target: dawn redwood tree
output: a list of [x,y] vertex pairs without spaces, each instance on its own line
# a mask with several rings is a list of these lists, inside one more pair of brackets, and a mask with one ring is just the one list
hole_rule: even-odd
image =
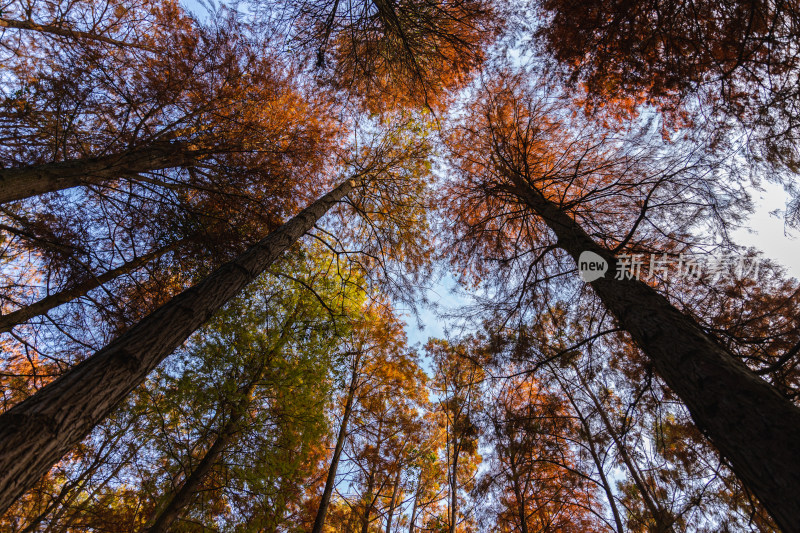
[[578,436],[578,428],[575,420],[570,415],[562,396],[545,389],[533,376],[523,375],[498,380],[490,392],[483,418],[484,433],[492,449],[488,467],[480,477],[478,495],[493,494],[497,504],[490,518],[502,527],[524,533],[546,530],[568,530],[595,531],[600,524],[590,511],[594,506],[595,488],[578,468],[576,450],[570,445]]
[[366,374],[367,370],[390,359],[396,358],[404,348],[404,339],[400,332],[401,326],[382,303],[364,308],[364,318],[354,323],[352,331],[344,349],[351,354],[348,358],[347,378],[343,406],[335,443],[328,468],[324,487],[311,531],[315,533],[321,533],[324,527],[327,511],[335,488],[339,464],[349,432],[350,419],[354,409],[358,409],[357,402],[359,389],[368,384],[370,377]]
[[[120,48],[137,48],[143,50],[156,51],[163,33],[169,31],[167,22],[159,17],[165,9],[175,8],[175,4],[168,2],[152,2],[148,0],[137,0],[81,1],[65,4],[50,0],[36,0],[24,4],[16,2],[6,2],[0,21],[0,29],[3,33],[0,47],[26,55],[34,55],[47,48],[46,40],[60,46],[87,47],[95,46],[107,52]],[[40,42],[33,43],[34,38]]]
[[406,490],[408,482],[407,472],[411,466],[428,448],[429,433],[425,431],[424,414],[431,411],[428,399],[427,377],[418,364],[416,354],[408,349],[404,332],[396,321],[378,335],[385,335],[384,346],[365,355],[362,368],[361,385],[356,392],[350,424],[351,428],[344,451],[346,468],[344,478],[350,480],[346,490],[340,490],[340,497],[331,501],[325,524],[329,528],[367,533],[375,528],[374,524],[386,519],[384,528],[389,528]]
[[434,373],[432,388],[438,398],[437,413],[445,430],[444,462],[446,466],[447,496],[447,516],[445,524],[449,533],[456,533],[465,516],[461,504],[463,499],[462,494],[474,488],[476,471],[481,460],[478,450],[478,441],[480,434],[480,414],[484,406],[483,389],[484,371],[482,366],[485,362],[486,354],[477,338],[469,337],[454,344],[440,339],[431,339],[424,348],[433,361]]
[[[573,364],[573,370],[578,382],[574,388],[588,396],[594,408],[594,412],[601,421],[606,434],[613,441],[614,448],[638,492],[638,498],[642,502],[649,515],[653,531],[666,533],[674,531],[673,525],[676,520],[662,504],[652,488],[648,484],[628,449],[627,445],[611,422],[608,414],[614,410],[601,404],[593,390],[591,385],[587,383],[578,367]],[[572,405],[574,410],[586,429],[587,435],[587,440],[594,440],[595,436],[591,435],[588,416],[581,412],[572,390],[573,384],[564,382],[557,372],[553,372],[554,378],[559,384]],[[613,496],[609,495],[610,501],[614,504]]]
[[327,512],[336,482],[336,476],[348,429],[349,420],[352,413],[355,394],[358,387],[359,369],[363,352],[359,350],[355,354],[352,359],[350,376],[346,391],[345,403],[336,437],[334,449],[328,467],[323,491],[312,528],[312,532],[320,533],[323,529]]
[[0,446],[3,450],[3,471],[8,472],[0,489],[0,507],[3,511],[91,430],[93,426],[107,416],[125,396],[145,379],[147,374],[203,324],[223,305],[260,274],[315,224],[326,211],[360,184],[361,176],[346,180],[255,245],[235,260],[225,264],[199,283],[175,297],[104,348],[25,401],[1,415]]
[[684,408],[653,373],[652,366],[617,328],[609,327],[611,321],[600,304],[587,306],[585,300],[572,306],[559,302],[533,316],[532,323],[506,327],[495,324],[488,328],[491,348],[495,354],[492,372],[500,390],[515,393],[507,382],[534,378],[564,409],[563,416],[573,421],[552,439],[543,434],[538,437],[548,451],[568,441],[569,448],[547,460],[560,465],[559,456],[571,460],[562,467],[595,486],[586,487],[595,496],[587,501],[589,509],[613,530],[714,531],[727,527],[733,530],[747,528],[750,520],[758,521],[760,530],[771,531],[766,513],[741,490],[739,484],[691,422]]
[[[158,53],[135,42],[140,38],[104,24],[78,29],[74,23],[85,18],[51,21],[5,24],[6,31],[15,31],[25,49],[8,73],[10,98],[3,100],[4,151],[0,152],[0,176],[10,192],[1,198],[10,202],[83,184],[77,195],[100,188],[121,189],[129,184],[202,194],[204,186],[253,177],[262,166],[262,154],[284,162],[297,141],[291,130],[264,127],[264,121],[283,117],[307,101],[296,92],[285,91],[282,76],[296,74],[263,53],[264,40],[241,35],[233,16],[204,29],[182,14],[176,4],[163,4],[171,10],[162,26]],[[352,196],[351,208],[369,220],[364,235],[380,234],[380,226],[399,223],[388,248],[380,243],[365,243],[366,252],[391,255],[394,263],[421,261],[411,255],[416,246],[408,229],[424,219],[419,212],[404,211],[403,187],[385,187],[382,199],[366,176],[394,175],[397,159],[374,166],[358,166],[353,176],[238,257],[153,312],[107,346],[22,403],[2,415],[3,471],[12,473],[0,487],[0,508],[4,509],[118,404],[157,364],[288,247],[311,228],[328,209],[356,189],[367,193]],[[488,13],[478,2],[462,7],[436,3],[419,3],[399,11],[387,3],[379,9],[379,45],[389,47],[389,53],[362,48],[342,55],[355,59],[368,58],[368,69],[345,68],[355,93],[366,79],[377,81],[381,91],[400,87],[406,75],[415,95],[412,99],[395,98],[400,105],[436,105],[445,89],[456,89],[480,60],[480,47],[492,36],[484,27]],[[412,170],[395,174],[401,184],[427,171],[416,159]],[[283,183],[276,186],[297,197],[315,195],[317,191],[297,192]],[[259,189],[266,179],[245,180],[246,189]],[[372,38],[375,26],[369,23],[361,34]],[[279,220],[296,211],[287,207],[275,216]],[[11,207],[27,209],[34,202],[20,202]],[[273,76],[281,79],[275,92],[270,85]],[[396,212],[414,216],[405,222]],[[379,91],[372,91],[374,105]]]
[[[332,159],[334,137],[348,128],[333,128],[327,99],[318,91],[306,91],[289,65],[223,15],[203,25],[191,20],[175,2],[87,2],[59,6],[48,1],[27,3],[28,11],[18,13],[39,24],[75,27],[90,24],[82,30],[140,42],[151,38],[157,49],[117,46],[22,29],[6,30],[3,45],[17,38],[17,54],[2,64],[6,88],[2,102],[0,170],[10,188],[19,176],[30,186],[31,171],[43,178],[37,192],[54,189],[45,182],[84,186],[0,206],[4,244],[2,261],[8,281],[2,291],[4,340],[28,353],[61,353],[46,367],[28,373],[55,377],[89,349],[96,349],[217,266],[241,253],[320,193],[314,179]],[[144,256],[188,238],[178,249],[142,263]],[[199,145],[213,146],[214,156],[196,158]],[[13,17],[18,3],[3,13]],[[194,155],[186,159],[186,144]]]
[[587,109],[624,116],[642,112],[644,104],[660,111],[666,120],[665,131],[683,128],[697,128],[696,142],[715,152],[728,143],[740,145],[750,164],[761,171],[761,178],[782,184],[791,197],[786,214],[787,221],[795,227],[800,221],[800,196],[797,178],[800,162],[798,128],[800,55],[795,44],[800,38],[800,10],[794,1],[730,1],[723,5],[709,0],[635,2],[544,0],[535,3],[541,22],[534,30],[542,59],[552,65],[557,76],[588,100]]
[[[389,196],[381,199],[386,207],[404,199],[390,195],[404,189],[391,182],[397,181],[413,189],[424,174],[429,143],[408,132],[407,124],[402,123],[379,136],[373,145],[360,146],[355,157],[348,165],[352,175],[236,258],[218,268],[206,277],[150,314],[113,341],[23,402],[0,415],[0,447],[4,469],[14,474],[5,478],[0,489],[0,507],[3,511],[99,422],[107,416],[122,399],[144,380],[149,372],[171,353],[218,310],[260,274],[318,222],[332,207],[359,188],[368,188],[375,194],[385,189]],[[412,226],[422,221],[406,220],[406,225]],[[41,446],[30,446],[37,438],[41,439]],[[389,246],[384,253],[395,253]],[[85,394],[92,389],[96,394]]]
[[[788,398],[796,401],[800,393],[800,321],[796,311],[800,297],[800,288],[795,280],[785,274],[782,269],[765,260],[761,260],[757,279],[747,277],[739,279],[734,275],[727,275],[715,284],[702,279],[694,282],[690,291],[682,291],[681,305],[692,313],[704,329],[713,333],[726,348],[743,361],[758,375],[769,381]],[[758,256],[752,256],[752,260],[759,260]],[[728,265],[732,271],[734,265]]]
[[706,0],[687,2],[660,0],[644,3],[622,3],[598,0],[581,3],[561,0],[543,0],[537,3],[543,22],[537,29],[544,51],[558,62],[571,85],[581,85],[596,106],[623,103],[628,106],[641,102],[651,103],[684,124],[697,118],[691,97],[697,97],[705,111],[710,109],[739,120],[767,144],[773,158],[795,166],[797,161],[796,140],[797,113],[800,97],[795,79],[800,68],[800,56],[794,45],[800,35],[800,11],[794,2],[734,1],[722,5]]
[[[582,252],[593,252],[609,265],[609,273],[587,285],[651,361],[657,373],[686,405],[696,424],[730,463],[734,472],[759,499],[781,527],[790,530],[800,521],[796,494],[800,493],[800,462],[794,452],[800,433],[800,409],[750,369],[651,285],[632,276],[615,276],[621,266],[614,254],[628,250],[629,243],[657,225],[658,209],[670,205],[660,194],[670,188],[670,202],[676,202],[704,177],[674,168],[660,173],[657,166],[638,165],[634,153],[611,149],[609,138],[567,126],[570,115],[556,105],[551,108],[536,90],[524,91],[513,78],[482,89],[471,110],[469,121],[454,129],[449,141],[456,178],[447,184],[454,230],[461,239],[454,246],[458,263],[486,268],[492,260],[504,265],[526,263],[521,268],[522,290],[534,284],[535,268],[549,257],[551,266],[578,260]],[[679,222],[677,212],[669,216]]]
[[[148,430],[158,434],[158,427],[182,428],[186,424],[203,424],[206,412],[222,412],[215,430],[187,449],[188,458],[173,467],[185,470],[181,484],[165,490],[166,494],[143,531],[171,531],[181,516],[191,519],[205,515],[204,521],[223,509],[222,502],[247,516],[250,526],[276,527],[294,515],[304,495],[299,489],[318,473],[307,466],[319,460],[313,457],[325,425],[322,406],[328,400],[331,369],[348,347],[342,342],[361,313],[364,295],[355,283],[345,284],[330,272],[331,255],[318,244],[288,255],[232,302],[202,331],[192,349],[198,360],[194,368],[175,377],[174,391],[161,393],[164,402],[173,402],[172,413],[156,417]],[[182,448],[180,431],[158,443],[162,454]],[[245,485],[266,501],[238,495],[236,491]],[[173,424],[174,417],[187,419],[183,424]],[[196,449],[204,449],[204,453],[193,458]],[[205,384],[200,388],[195,382],[199,379]],[[221,380],[214,379],[215,375],[226,376]]]
[[[352,272],[349,284],[333,273],[333,254],[312,242],[310,247],[296,247],[225,308],[165,365],[161,365],[121,406],[48,475],[53,488],[40,484],[12,507],[1,524],[20,524],[17,531],[43,523],[52,529],[91,529],[136,531],[180,518],[169,530],[193,521],[212,522],[232,508],[251,525],[291,523],[302,517],[310,496],[307,488],[318,476],[326,452],[320,441],[327,429],[322,406],[328,401],[331,372],[342,352],[339,336],[347,334],[350,321],[359,318],[363,296]],[[95,447],[124,454],[122,461],[106,456],[98,468],[90,459]],[[116,438],[116,419],[131,421],[122,430],[126,435]]]
[[[305,53],[308,61],[316,65],[319,78],[323,83],[354,98],[370,112],[382,112],[398,107],[424,107],[440,111],[448,100],[448,93],[463,86],[471,72],[485,60],[484,50],[497,33],[499,23],[489,2],[482,0],[463,0],[458,2],[421,0],[362,0],[354,1],[326,0],[293,0],[271,8],[276,11],[273,16],[284,19],[289,28],[287,32]],[[251,0],[255,6],[263,6],[263,2]]]
[[119,266],[98,275],[77,283],[70,287],[50,295],[19,309],[0,316],[0,332],[8,331],[17,325],[34,317],[45,314],[53,308],[86,295],[90,291],[97,288],[110,281],[130,273],[165,254],[174,250],[182,244],[182,239],[163,246],[157,249],[134,258]]
[[[306,158],[309,139],[323,140],[333,136],[321,94],[303,94],[292,67],[276,53],[274,46],[244,29],[230,14],[221,14],[204,25],[191,20],[178,6],[167,2],[151,9],[153,38],[160,39],[157,52],[127,49],[97,50],[70,41],[50,43],[24,42],[33,57],[18,60],[6,66],[10,96],[0,102],[3,112],[0,131],[6,140],[0,152],[0,203],[4,203],[78,186],[101,185],[113,187],[121,180],[205,189],[225,186],[229,182],[250,194],[254,183],[268,184],[273,162]],[[316,107],[310,116],[304,112],[310,107]]]
[[[591,459],[582,463],[581,469],[593,476],[595,470],[609,501],[628,511],[623,516],[629,530],[700,531],[735,530],[753,528],[770,532],[776,528],[763,508],[749,496],[718,454],[693,424],[686,409],[654,373],[652,363],[623,335],[616,331],[586,337],[588,331],[595,332],[592,321],[603,320],[600,303],[592,309],[556,308],[544,313],[535,328],[530,360],[545,362],[538,378],[549,383],[569,401],[571,412],[582,425],[581,439],[577,442]],[[603,471],[615,465],[619,474],[613,486],[609,486]]]

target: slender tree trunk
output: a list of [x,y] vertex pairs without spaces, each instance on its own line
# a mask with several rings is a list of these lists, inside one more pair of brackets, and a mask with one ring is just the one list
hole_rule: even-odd
[[129,273],[157,258],[179,247],[185,240],[179,240],[125,263],[98,276],[94,276],[69,288],[48,296],[25,307],[0,316],[0,333],[11,330],[15,326],[25,322],[34,317],[45,314],[52,309],[86,295],[90,291],[118,277]]
[[420,472],[418,476],[414,494],[414,501],[412,506],[412,510],[410,518],[409,529],[409,533],[414,533],[416,517],[418,506],[419,497],[420,489],[422,481],[422,474],[423,470],[420,467]]
[[174,142],[163,142],[113,154],[16,168],[0,169],[0,204],[86,184],[97,184],[123,176],[134,177],[143,172],[188,165],[194,163],[206,153],[188,148],[184,143]]
[[222,429],[206,453],[196,467],[186,479],[180,488],[159,513],[152,526],[143,530],[143,533],[163,533],[170,530],[171,526],[180,515],[181,510],[188,504],[199,489],[200,485],[238,430],[240,412],[233,416]]
[[[274,357],[284,348],[290,338],[287,334],[295,322],[297,306],[294,311],[284,323],[277,343],[271,347],[265,356],[258,357],[256,361],[251,360],[252,374],[245,388],[240,393],[239,399],[230,405],[230,417],[226,424],[221,428],[212,444],[196,467],[186,479],[179,489],[159,512],[156,517],[148,521],[152,525],[144,529],[141,533],[161,533],[169,531],[185,506],[190,503],[193,497],[198,491],[202,482],[241,428],[240,421],[253,401],[252,397],[257,386]],[[226,409],[223,403],[220,409]]]
[[[84,490],[86,483],[97,471],[102,466],[108,464],[109,457],[117,452],[116,446],[123,434],[126,434],[134,422],[129,422],[117,435],[101,445],[97,455],[89,467],[84,470],[77,478],[62,485],[57,496],[47,505],[44,511],[37,516],[23,529],[18,533],[32,533],[41,530],[38,525],[48,517],[48,522],[61,524],[60,519],[69,510],[69,506],[79,495],[86,496],[87,492],[92,496],[99,490],[106,485],[109,479],[115,475],[125,465],[126,461],[119,461],[118,466],[113,469],[111,475],[106,477],[105,481],[91,491]],[[55,509],[59,509],[54,515],[50,515]],[[91,501],[91,497],[85,501]]]
[[510,450],[509,458],[510,460],[512,483],[512,487],[517,501],[517,510],[520,523],[520,533],[528,533],[526,502],[526,496],[521,489],[519,482],[519,475],[516,466],[516,462],[514,458],[515,452]]
[[345,407],[337,438],[336,444],[327,476],[324,490],[311,533],[321,533],[323,528],[327,511],[335,484],[335,480],[339,462],[347,434],[347,429],[357,387],[358,367],[361,355],[360,352],[356,357],[351,377]]
[[[377,493],[373,494],[375,487],[375,478],[377,465],[373,462],[370,462],[370,466],[366,490],[365,507],[362,518],[361,529],[361,533],[368,533],[371,513],[383,487],[383,483]],[[375,461],[379,461],[380,454],[383,443],[383,418],[379,419],[378,428],[376,434],[374,455]]]
[[0,18],[0,27],[10,28],[60,36],[75,39],[101,42],[121,47],[137,48],[142,50],[155,51],[153,48],[138,44],[122,41],[98,34],[72,29],[63,25],[41,24],[36,23],[31,20],[17,20],[4,18]]
[[586,440],[593,461],[597,467],[603,489],[608,500],[617,529],[617,533],[624,533],[624,529],[618,507],[617,507],[613,491],[604,470],[603,462],[600,458],[589,423],[579,408],[569,388],[562,381],[554,371],[552,376],[554,376],[567,397],[587,436]]
[[628,453],[626,445],[620,438],[604,410],[600,402],[589,385],[580,373],[577,368],[573,368],[584,390],[591,400],[597,410],[602,422],[612,439],[619,454],[627,468],[642,498],[656,525],[656,533],[665,533],[673,531],[672,524],[674,520],[655,498],[645,483],[635,462]]
[[402,469],[398,469],[393,489],[388,512],[385,533],[391,533],[391,527],[393,519],[394,510],[395,510],[397,496],[399,488]]
[[333,205],[350,193],[357,184],[357,180],[346,180],[234,260],[222,266],[193,287],[183,292],[146,317],[114,341],[21,403],[0,415],[0,515],[53,466],[61,457],[77,444],[135,388],[141,384],[152,369],[171,353],[220,308],[260,274],[311,228]]
[[365,509],[362,518],[361,529],[361,533],[369,533],[369,526],[371,510],[377,497],[373,496],[372,492],[374,489],[374,481],[375,473],[373,468],[370,472],[367,485],[366,496],[371,500],[365,502]]
[[652,361],[657,372],[686,405],[699,429],[707,435],[730,464],[734,472],[758,498],[784,530],[793,531],[800,522],[800,457],[797,452],[800,435],[800,410],[705,333],[691,318],[679,311],[665,298],[645,283],[634,279],[615,279],[616,261],[611,252],[597,244],[572,218],[517,175],[514,179],[514,192],[538,214],[556,235],[559,246],[571,255],[576,262],[583,251],[591,251],[605,259],[609,265],[609,273],[590,284],[606,307]]
[[450,512],[448,529],[449,533],[455,533],[457,520],[457,515],[458,495],[457,497],[458,483],[457,472],[460,447],[456,444],[454,444],[454,453],[452,473],[450,484],[450,488],[451,492],[450,497]]

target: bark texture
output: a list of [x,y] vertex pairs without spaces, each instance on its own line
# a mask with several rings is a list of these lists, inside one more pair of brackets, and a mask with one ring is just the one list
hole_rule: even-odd
[[165,142],[114,154],[16,168],[0,169],[0,204],[20,200],[34,196],[87,184],[97,184],[123,176],[135,176],[140,173],[150,171],[189,165],[195,162],[204,155],[204,151],[190,149],[185,143]]
[[729,462],[734,472],[758,498],[784,531],[796,531],[800,520],[800,456],[797,452],[800,441],[800,410],[704,332],[693,319],[677,310],[667,299],[645,283],[634,279],[615,279],[616,261],[610,251],[600,246],[565,212],[521,179],[516,179],[514,192],[541,217],[557,237],[559,246],[571,255],[576,263],[582,251],[593,251],[609,263],[609,273],[591,284],[598,297],[654,364],[654,368],[688,408],[695,423]]
[[307,231],[337,202],[350,193],[358,182],[347,180],[309,206],[236,259],[222,266],[192,288],[186,290],[146,317],[114,341],[27,399],[0,416],[0,514],[6,511],[17,498],[36,483],[61,457],[77,444],[135,388],[144,382],[147,375],[220,308],[260,274]]

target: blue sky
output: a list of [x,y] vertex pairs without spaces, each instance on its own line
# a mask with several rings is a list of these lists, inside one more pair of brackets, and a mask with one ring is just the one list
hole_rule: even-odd
[[782,212],[786,206],[787,194],[780,185],[766,182],[763,186],[764,191],[754,192],[753,196],[757,206],[749,221],[749,228],[740,230],[733,234],[738,244],[754,247],[764,252],[764,256],[783,265],[791,276],[800,279],[800,250],[798,250],[800,233],[796,230],[791,235],[785,227]]

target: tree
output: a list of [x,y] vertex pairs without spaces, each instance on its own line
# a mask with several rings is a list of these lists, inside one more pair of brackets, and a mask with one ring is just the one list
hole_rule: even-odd
[[371,112],[381,112],[399,107],[442,109],[449,91],[463,86],[471,72],[483,62],[485,49],[496,33],[496,23],[492,18],[492,6],[481,0],[450,2],[415,0],[398,2],[383,0],[348,2],[336,0],[293,0],[289,5],[288,22],[292,27],[288,32],[316,65],[322,82],[355,98]]
[[485,414],[485,430],[493,451],[489,469],[485,472],[480,483],[481,493],[497,492],[498,508],[492,517],[501,529],[526,533],[533,531],[590,531],[599,529],[598,521],[590,514],[594,498],[592,487],[578,469],[576,454],[570,443],[578,438],[576,425],[559,395],[543,389],[528,375],[503,380],[498,383]]
[[36,1],[23,6],[11,3],[6,6],[0,23],[3,33],[3,47],[10,51],[22,51],[27,54],[44,47],[30,41],[36,39],[53,41],[59,45],[86,46],[95,45],[107,51],[127,47],[153,51],[160,35],[168,30],[164,25],[158,25],[160,11],[176,7],[170,3],[138,2],[76,2],[65,6],[49,1]]
[[[142,382],[147,374],[217,310],[260,274],[312,226],[336,202],[352,191],[357,183],[356,178],[344,182],[300,213],[233,262],[227,263],[197,285],[175,297],[103,349],[27,400],[0,415],[5,422],[0,440],[7,462],[3,469],[16,475],[5,478],[1,507],[3,511],[101,420],[136,386]],[[37,435],[42,439],[41,447],[35,448],[30,445]],[[95,390],[98,394],[87,395],[86,390]]]
[[[356,284],[345,284],[333,277],[325,276],[330,260],[319,246],[301,252],[296,259],[282,261],[271,277],[263,276],[222,312],[194,343],[192,358],[199,358],[201,364],[179,376],[174,384],[176,409],[185,414],[191,401],[185,395],[200,395],[189,420],[217,419],[218,429],[205,439],[209,443],[198,461],[186,460],[195,467],[185,473],[181,484],[170,490],[145,530],[151,533],[168,530],[186,507],[202,493],[202,500],[222,498],[247,516],[251,526],[259,523],[268,528],[279,527],[292,507],[298,506],[302,494],[298,489],[309,476],[308,465],[314,442],[322,434],[325,427],[321,406],[327,396],[326,388],[337,353],[347,349],[341,344],[356,317],[364,296],[355,290]],[[274,504],[268,511],[250,498],[217,495],[210,487],[212,475],[225,480],[218,489],[227,493],[240,484]],[[210,390],[204,394],[191,388],[200,379]],[[211,410],[207,395],[219,397]],[[288,275],[292,277],[287,286],[278,281]],[[215,411],[219,415],[210,417],[203,412]],[[207,504],[212,513],[219,505]],[[179,442],[164,448],[180,448]],[[194,450],[204,448],[198,443],[194,443]],[[216,376],[226,376],[221,382]]]
[[[0,439],[0,447],[7,450],[8,467],[16,473],[0,491],[3,509],[40,477],[71,447],[76,444],[166,357],[229,300],[260,274],[286,250],[312,228],[329,209],[358,187],[370,184],[380,190],[384,174],[389,188],[394,177],[412,182],[419,164],[418,156],[426,157],[427,152],[417,147],[428,145],[410,135],[402,136],[390,131],[387,135],[392,141],[388,145],[380,144],[372,152],[369,146],[361,147],[354,163],[360,165],[354,174],[234,260],[220,267],[191,288],[178,295],[139,322],[108,345],[20,404],[0,415],[0,419],[7,421]],[[37,434],[42,440],[42,447],[35,449],[28,446]],[[396,144],[414,147],[402,158]],[[86,390],[104,391],[102,395],[85,395]],[[386,198],[387,203],[401,199]]]
[[[222,188],[250,193],[254,186],[268,186],[276,167],[305,160],[318,169],[308,151],[331,148],[318,144],[331,134],[322,112],[303,113],[316,100],[300,93],[299,87],[266,43],[258,42],[229,16],[217,18],[208,28],[189,21],[176,6],[169,4],[152,9],[155,19],[152,37],[162,39],[157,53],[123,49],[109,54],[79,46],[55,46],[44,51],[62,60],[55,63],[47,56],[23,62],[12,73],[10,84],[16,95],[3,103],[8,109],[1,131],[9,139],[0,155],[4,168],[0,170],[0,201],[8,202],[81,185],[111,185],[117,180],[176,185],[206,189]],[[162,170],[178,169],[165,180]]]
[[365,315],[363,319],[355,324],[349,343],[350,353],[343,409],[333,452],[327,472],[324,488],[315,517],[312,529],[313,533],[321,533],[324,527],[328,507],[335,487],[340,458],[350,432],[349,425],[354,410],[358,410],[357,399],[361,387],[369,386],[371,377],[369,373],[375,366],[399,357],[400,352],[405,349],[404,338],[399,329],[399,325],[392,315],[390,309],[383,304],[378,304],[364,309]]
[[382,333],[388,342],[368,354],[363,363],[360,386],[354,399],[350,430],[345,448],[347,468],[342,474],[346,488],[337,500],[332,501],[325,524],[333,530],[350,530],[365,533],[377,529],[376,525],[385,520],[383,529],[390,530],[409,482],[406,474],[420,457],[430,451],[429,434],[425,429],[423,414],[431,410],[428,401],[427,378],[417,363],[416,354],[408,350],[403,330],[395,323]]
[[730,119],[738,121],[763,150],[768,162],[797,170],[797,110],[800,97],[795,81],[800,63],[794,44],[800,34],[800,12],[793,2],[730,2],[722,6],[710,1],[626,3],[596,1],[581,3],[557,0],[546,0],[538,4],[544,22],[537,31],[546,53],[555,59],[571,84],[583,87],[595,107],[622,102],[627,108],[643,101],[654,105],[673,118],[673,125],[682,126],[704,122],[704,115],[720,115],[710,126],[724,133],[731,128]]
[[433,338],[426,345],[426,350],[434,365],[433,389],[438,395],[438,411],[443,420],[446,438],[445,457],[448,493],[446,526],[449,533],[455,533],[459,525],[467,517],[460,505],[462,491],[471,491],[475,483],[475,474],[482,457],[478,454],[478,440],[480,429],[478,417],[483,407],[483,401],[481,388],[484,377],[482,366],[485,358],[477,339],[467,338],[456,344]]
[[[800,410],[699,327],[694,319],[678,311],[661,293],[639,279],[615,279],[620,265],[614,254],[625,248],[639,226],[636,219],[655,219],[650,207],[658,202],[657,187],[677,181],[675,172],[638,174],[631,156],[614,158],[602,154],[609,145],[601,137],[576,134],[532,92],[516,92],[513,83],[480,95],[470,126],[463,128],[452,145],[459,181],[452,188],[452,209],[460,219],[453,225],[469,232],[469,242],[506,262],[510,252],[518,258],[532,250],[513,246],[545,241],[541,257],[558,247],[576,264],[582,252],[589,251],[604,259],[612,273],[589,283],[594,293],[652,362],[659,375],[687,406],[697,426],[730,462],[733,470],[784,528],[797,521],[796,506],[785,497],[800,480],[800,466],[791,451],[800,428]],[[615,248],[599,244],[582,226],[580,219],[592,221],[593,232],[616,244]],[[603,216],[611,209],[619,217],[614,224]],[[624,217],[630,217],[632,226],[617,230]],[[464,263],[480,263],[479,258],[460,256]],[[633,196],[628,213],[620,208]],[[539,260],[533,259],[526,270],[530,272]]]

